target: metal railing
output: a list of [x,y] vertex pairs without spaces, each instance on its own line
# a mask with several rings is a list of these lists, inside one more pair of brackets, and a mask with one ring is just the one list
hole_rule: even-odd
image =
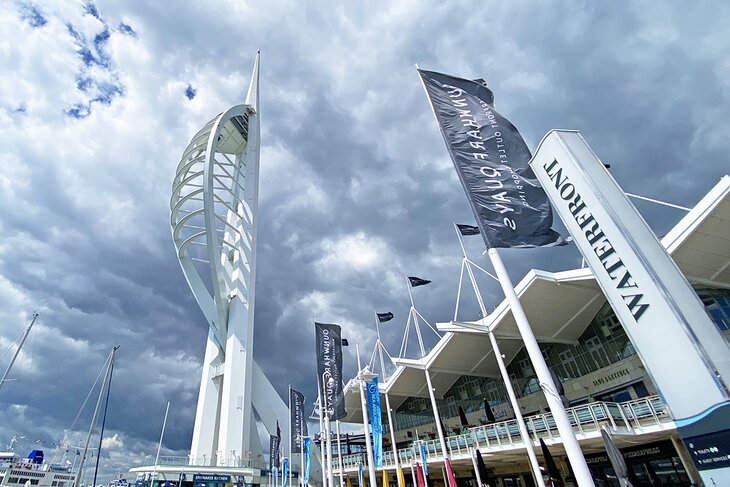
[[[231,456],[227,458],[216,461],[206,457],[195,458],[188,456],[160,456],[157,465],[160,466],[196,466],[219,467],[231,467],[261,469],[266,469],[267,465],[266,461],[259,459],[244,458],[236,456]],[[142,460],[139,464],[143,464],[150,465],[152,462]]]
[[[621,403],[605,402],[595,402],[573,407],[566,410],[574,431],[579,440],[599,435],[603,426],[622,434],[641,434],[663,429],[675,429],[673,419],[668,408],[657,395]],[[485,453],[524,448],[524,444],[516,420],[512,419],[487,425],[469,428],[465,428],[465,433],[445,437],[446,444],[450,458],[469,457],[469,448],[478,448]],[[561,439],[551,412],[525,417],[525,424],[534,443],[541,439]],[[443,456],[438,438],[423,441],[428,460],[440,461]],[[398,450],[399,464],[406,466],[421,458],[415,443],[412,447]],[[343,467],[345,471],[357,469],[359,463],[366,464],[364,453],[359,454],[343,456]],[[383,451],[383,468],[395,468],[395,463],[392,451]]]

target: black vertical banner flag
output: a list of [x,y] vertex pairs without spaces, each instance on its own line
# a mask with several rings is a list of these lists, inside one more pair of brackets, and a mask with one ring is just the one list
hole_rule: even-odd
[[449,152],[476,217],[487,248],[508,247],[521,248],[562,245],[567,242],[552,228],[552,209],[548,199],[529,165],[531,157],[530,151],[516,128],[495,110],[493,93],[482,80],[471,81],[432,71],[418,70],[423,82]]
[[303,426],[305,422],[304,415],[304,396],[302,393],[290,388],[290,420],[291,430],[290,435],[291,449],[292,453],[301,453],[302,437],[305,435]]
[[315,322],[318,377],[329,414],[331,419],[340,419],[346,415],[342,386],[342,351],[341,326],[334,324],[324,324]]
[[[269,469],[272,470],[275,468],[279,468],[279,454],[280,436],[276,435],[270,435],[270,454]],[[277,428],[278,430],[278,423]]]

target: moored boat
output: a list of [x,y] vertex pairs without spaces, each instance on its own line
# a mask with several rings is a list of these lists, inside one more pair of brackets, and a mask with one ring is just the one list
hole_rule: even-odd
[[44,462],[44,455],[42,450],[32,450],[27,458],[21,458],[13,452],[0,455],[0,460],[5,468],[0,487],[29,487],[33,486],[44,487],[72,487],[75,483],[77,475],[68,465],[50,464]]

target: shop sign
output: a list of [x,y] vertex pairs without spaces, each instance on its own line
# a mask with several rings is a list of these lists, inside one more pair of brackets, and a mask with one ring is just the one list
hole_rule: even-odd
[[216,483],[231,483],[231,475],[209,474],[193,474],[193,481],[194,485],[201,483],[211,482]]

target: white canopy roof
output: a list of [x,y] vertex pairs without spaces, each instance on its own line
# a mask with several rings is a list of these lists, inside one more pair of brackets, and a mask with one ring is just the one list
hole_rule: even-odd
[[[499,377],[499,371],[490,341],[484,331],[493,329],[506,363],[510,362],[523,346],[515,321],[507,302],[503,300],[490,315],[478,321],[438,323],[438,330],[447,332],[428,354],[421,359],[395,358],[396,372],[379,386],[382,393],[388,392],[392,408],[397,408],[409,397],[428,397],[424,369],[429,370],[436,397],[442,398],[461,375]],[[583,268],[554,273],[532,269],[516,286],[516,291],[539,342],[574,343],[606,301],[590,269]],[[724,176],[716,186],[661,240],[680,268],[691,282],[730,289],[730,176]],[[347,421],[361,421],[359,390],[353,380],[346,385]]]

